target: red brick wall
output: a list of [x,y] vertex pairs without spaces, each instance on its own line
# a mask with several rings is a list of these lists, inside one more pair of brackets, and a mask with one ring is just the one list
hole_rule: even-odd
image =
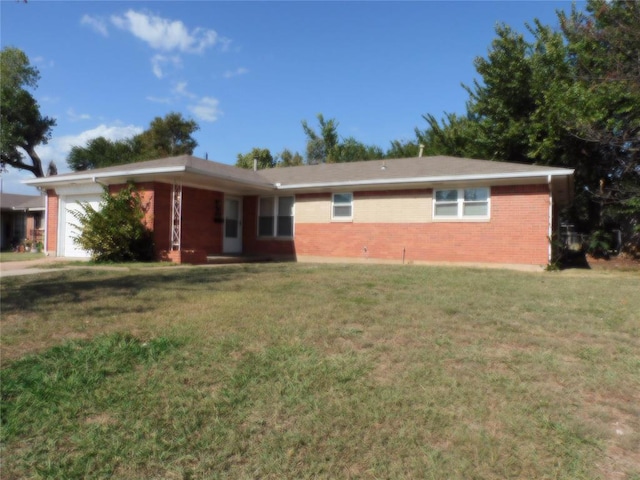
[[[157,258],[166,258],[176,262],[203,263],[202,259],[206,260],[206,254],[222,253],[222,230],[223,224],[215,221],[214,209],[217,202],[223,203],[223,193],[187,187],[182,188],[181,252],[171,254],[172,189],[172,185],[156,182],[139,183],[135,185],[141,195],[142,202],[146,209],[144,223],[154,231],[154,241]],[[118,191],[125,185],[113,185],[109,187],[112,194]]]
[[417,261],[479,262],[545,265],[548,261],[548,218],[549,198],[547,185],[491,187],[491,219],[487,222],[443,222],[392,224],[362,223],[296,224],[295,251],[299,255],[331,257],[376,258],[402,261],[403,255],[406,262]]
[[161,258],[163,260],[167,260],[172,262],[180,264],[184,263],[197,264],[203,264],[207,263],[207,253],[203,250],[177,250],[173,251],[168,251],[164,252]]
[[[154,194],[154,190],[157,184],[150,182],[145,182],[134,185],[140,196],[142,206],[145,210],[143,222],[149,229],[154,230],[154,211],[155,205]],[[122,190],[125,186],[124,184],[117,185],[109,185],[109,193],[112,195]]]
[[[153,183],[153,189],[154,193],[153,198],[153,220],[154,240],[157,258],[161,258],[161,253],[170,250],[171,236],[171,217],[172,213],[171,206],[171,193],[172,189],[171,185],[160,183]],[[147,212],[148,216],[151,212]]]
[[[549,198],[547,185],[491,187],[491,219],[487,222],[441,222],[392,224],[372,223],[351,223],[295,224],[295,240],[257,238],[258,196],[243,197],[243,253],[256,254],[385,259],[389,260],[422,261],[476,262],[546,265],[548,259],[548,220]],[[200,263],[207,254],[222,254],[223,223],[216,221],[216,208],[223,208],[224,193],[183,187],[182,218],[182,251],[173,261]],[[149,206],[144,220],[154,229],[157,258],[169,258],[171,219],[171,185],[153,182],[138,185],[142,193],[143,203]],[[54,191],[48,191],[47,251],[57,251],[59,200]],[[319,194],[318,197],[330,199],[330,194]],[[113,186],[110,190],[114,192],[123,186]]]
[[181,252],[171,252],[172,197],[172,185],[157,182],[149,184],[141,184],[140,187],[145,190],[144,201],[150,200],[149,208],[146,214],[146,219],[153,225],[156,254],[157,258],[165,258],[180,263],[205,263],[207,254],[218,254],[222,252],[222,235],[223,223],[217,222],[215,216],[216,204],[222,212],[224,198],[222,193],[188,187],[182,187],[181,247]]
[[290,239],[282,239],[258,237],[257,233],[258,196],[245,196],[243,199],[243,253],[253,255],[266,255],[289,256],[295,255],[295,248],[294,241]]
[[59,198],[54,190],[47,190],[47,210],[48,214],[46,220],[47,236],[46,241],[45,250],[53,254],[57,254],[58,225],[59,207]]
[[[181,246],[182,250],[204,250],[206,254],[222,254],[222,247],[223,223],[217,222],[215,217],[216,201],[219,205],[224,203],[224,193],[187,187],[183,187],[182,192],[183,196],[182,203],[182,223]],[[166,215],[171,215],[169,210]]]

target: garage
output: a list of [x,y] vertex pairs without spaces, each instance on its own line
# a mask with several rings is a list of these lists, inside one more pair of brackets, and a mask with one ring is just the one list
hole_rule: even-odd
[[74,242],[74,238],[79,234],[78,221],[73,213],[82,211],[81,204],[90,204],[94,209],[99,209],[100,201],[100,194],[83,194],[81,195],[68,195],[61,198],[60,210],[62,214],[60,216],[60,235],[58,243],[59,249],[57,255],[62,257],[83,258],[89,258],[91,255],[89,251],[84,250]]

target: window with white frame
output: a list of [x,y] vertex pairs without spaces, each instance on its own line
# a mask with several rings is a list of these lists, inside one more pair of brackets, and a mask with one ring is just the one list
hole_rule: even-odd
[[477,188],[435,190],[434,195],[434,206],[433,215],[435,219],[484,219],[489,218],[489,212],[490,190],[487,186]]
[[353,193],[334,193],[332,196],[332,220],[351,220],[353,217]]
[[294,213],[294,196],[287,196],[285,197],[261,197],[259,201],[258,228],[258,236],[265,237],[293,237]]

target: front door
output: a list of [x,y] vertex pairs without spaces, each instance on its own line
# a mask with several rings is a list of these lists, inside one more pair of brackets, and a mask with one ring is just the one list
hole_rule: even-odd
[[223,253],[242,253],[242,202],[240,198],[228,197],[225,200],[224,217],[225,215],[224,224]]

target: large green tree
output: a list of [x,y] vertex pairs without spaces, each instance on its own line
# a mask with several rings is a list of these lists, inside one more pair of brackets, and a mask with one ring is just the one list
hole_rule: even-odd
[[477,121],[469,116],[464,116],[448,113],[443,119],[439,120],[431,114],[422,115],[429,126],[424,130],[416,129],[416,136],[420,144],[424,146],[423,155],[446,155],[471,158],[491,158],[482,148],[477,139],[479,132],[479,126]]
[[420,144],[419,140],[394,140],[390,141],[391,145],[385,154],[385,157],[392,159],[397,158],[401,158],[418,157],[420,150]]
[[104,137],[98,137],[89,141],[85,147],[73,146],[67,158],[68,165],[75,171],[79,171],[121,164],[134,162],[141,158],[140,150],[137,143],[133,139],[116,141],[109,140]]
[[568,130],[577,142],[588,147],[593,156],[587,165],[593,169],[592,181],[587,185],[587,191],[601,206],[599,220],[601,224],[610,221],[620,226],[629,236],[635,230],[637,242],[634,246],[640,255],[640,207],[640,3],[636,1],[621,1],[590,0],[585,13],[574,7],[570,15],[559,14],[562,31],[567,41],[573,82],[569,85],[560,105],[568,112]]
[[143,155],[153,158],[158,158],[182,155],[185,154],[191,155],[197,146],[197,142],[192,136],[199,128],[198,124],[193,120],[188,120],[182,117],[181,113],[172,112],[163,117],[156,117],[150,124],[149,128],[138,136],[136,140],[141,142]]
[[353,137],[347,137],[337,144],[334,148],[331,160],[334,162],[339,163],[361,161],[379,159],[383,158],[385,155],[384,151],[379,147],[374,145],[368,145],[364,144]]
[[507,161],[565,166],[576,170],[576,201],[572,219],[591,229],[602,228],[606,223],[627,229],[627,238],[640,221],[640,68],[638,60],[640,48],[640,2],[619,0],[589,0],[585,11],[574,8],[569,16],[559,12],[560,31],[535,21],[528,27],[531,41],[504,24],[496,28],[497,35],[486,57],[476,59],[475,66],[480,78],[467,89],[469,96],[466,115],[447,114],[440,122],[432,115],[424,115],[429,127],[416,133],[430,155],[439,153]]
[[2,169],[8,166],[29,171],[37,177],[44,177],[44,172],[42,166],[42,162],[35,149],[39,145],[47,143],[51,135],[51,128],[57,124],[54,119],[41,115],[39,106],[32,94],[27,90],[36,88],[40,76],[38,70],[31,65],[26,54],[17,48],[5,47],[0,52],[0,162]]
[[299,166],[304,165],[304,158],[297,152],[293,153],[289,150],[285,148],[281,153],[277,155],[276,166],[280,167]]
[[193,153],[198,142],[191,135],[200,128],[195,121],[184,119],[180,113],[171,112],[164,117],[156,117],[145,131],[128,139],[114,141],[102,137],[98,137],[89,141],[86,146],[73,146],[67,158],[68,166],[76,171],[99,168],[154,159]]
[[264,169],[276,167],[276,163],[269,149],[253,148],[251,151],[245,154],[238,154],[235,166],[241,168],[250,169],[254,169],[254,160],[257,160],[257,169]]
[[319,131],[317,132],[304,121],[302,123],[303,130],[307,138],[306,152],[307,154],[307,164],[313,165],[320,163],[338,163],[360,161],[384,158],[386,153],[378,146],[364,144],[353,137],[340,138],[337,128],[339,124],[335,119],[330,119],[326,120],[322,114],[318,114],[317,117],[319,124]]
[[337,129],[338,123],[333,119],[325,120],[323,114],[318,114],[317,117],[320,128],[318,133],[304,120],[302,122],[303,131],[307,137],[306,151],[307,163],[311,165],[322,163],[329,163],[333,162],[334,150],[339,140]]

